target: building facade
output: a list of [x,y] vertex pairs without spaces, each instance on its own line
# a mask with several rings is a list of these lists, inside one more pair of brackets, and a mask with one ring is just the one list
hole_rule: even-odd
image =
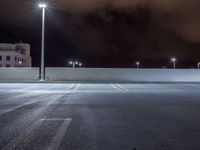
[[0,43],[0,67],[31,67],[32,65],[32,59],[30,55],[30,45],[26,43],[22,43],[23,42],[19,43],[11,44],[4,43]]

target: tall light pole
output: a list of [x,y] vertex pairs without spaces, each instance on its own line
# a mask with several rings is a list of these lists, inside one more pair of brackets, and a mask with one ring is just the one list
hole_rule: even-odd
[[43,81],[45,80],[45,74],[44,59],[44,46],[45,38],[44,40],[45,36],[45,10],[47,6],[46,3],[42,2],[44,3],[39,3],[39,7],[42,8],[42,33],[41,48],[41,65],[40,70],[41,74],[40,76],[40,80]]
[[200,61],[197,65],[197,68],[200,69]]
[[171,58],[171,60],[173,64],[173,68],[176,69],[176,63],[177,59],[175,58]]
[[140,66],[140,62],[138,60],[136,63],[137,68],[138,70]]

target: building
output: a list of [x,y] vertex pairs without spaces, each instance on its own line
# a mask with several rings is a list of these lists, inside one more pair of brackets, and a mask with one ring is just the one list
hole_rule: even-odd
[[11,44],[5,43],[0,43],[0,67],[31,67],[32,65],[32,59],[30,55],[30,46],[29,44],[20,42],[20,43]]

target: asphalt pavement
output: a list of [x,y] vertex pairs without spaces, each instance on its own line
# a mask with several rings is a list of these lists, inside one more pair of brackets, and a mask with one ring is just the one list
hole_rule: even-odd
[[0,86],[0,149],[3,150],[200,150],[200,84],[120,84],[116,83],[108,84],[101,84],[55,83],[28,83],[24,84],[10,83],[2,83]]

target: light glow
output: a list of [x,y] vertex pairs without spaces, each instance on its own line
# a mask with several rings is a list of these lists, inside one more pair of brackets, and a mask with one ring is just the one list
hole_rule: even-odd
[[176,62],[177,61],[176,58],[171,58],[171,59],[172,62]]
[[44,3],[40,3],[39,6],[41,8],[46,8],[48,6]]

